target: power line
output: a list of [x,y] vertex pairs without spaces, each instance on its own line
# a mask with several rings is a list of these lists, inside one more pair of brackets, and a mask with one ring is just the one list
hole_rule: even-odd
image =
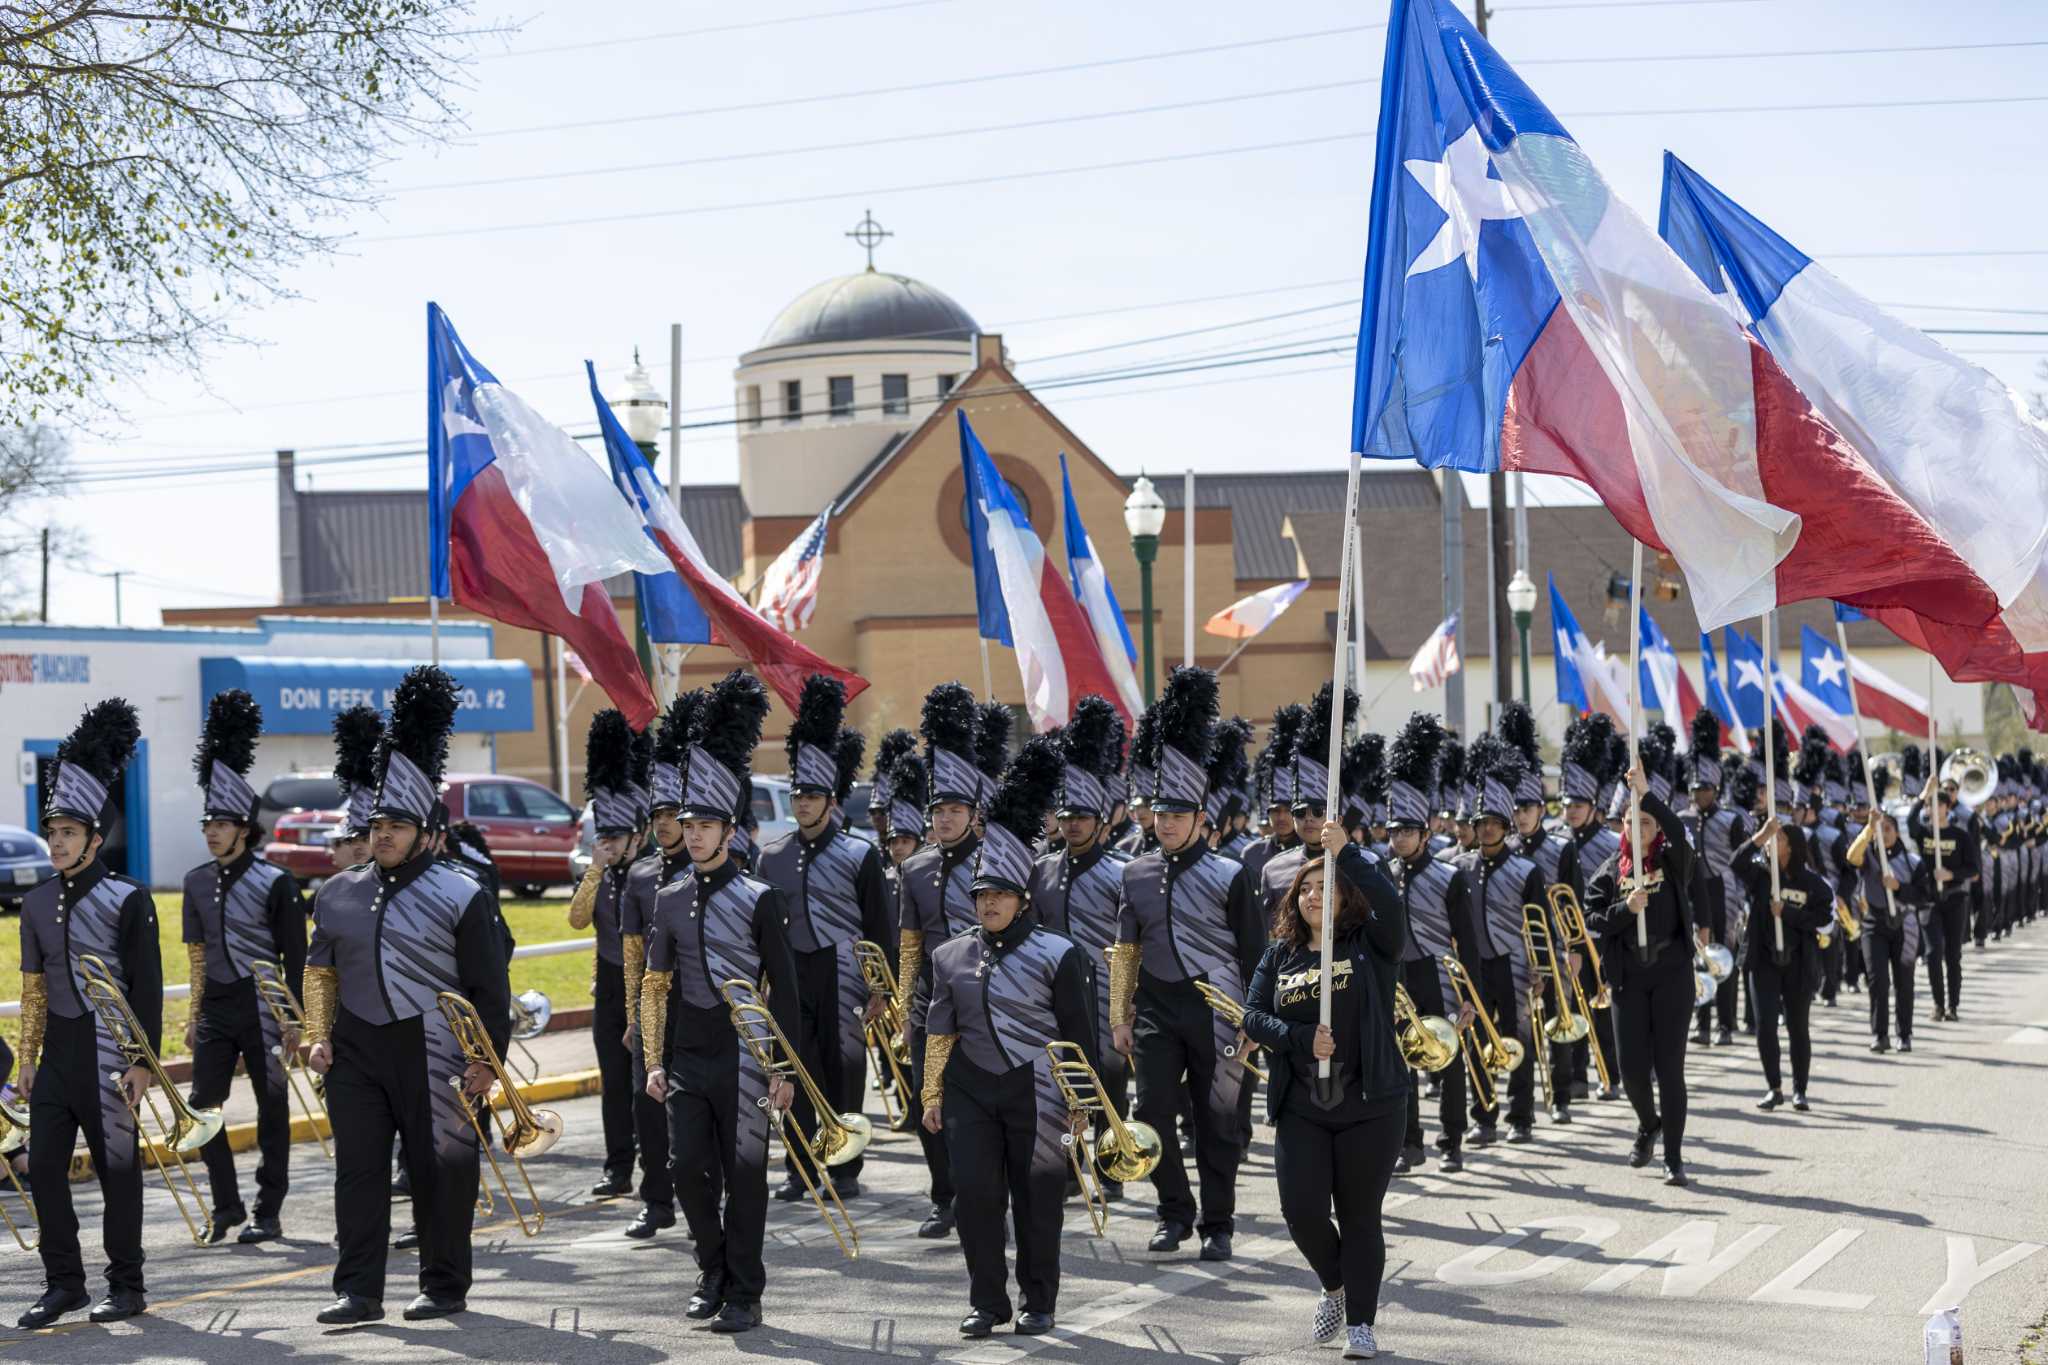
[[679,30],[672,30],[569,43],[512,49],[499,53],[483,54],[485,59],[513,58],[564,53],[687,37],[693,37],[866,16],[878,13],[956,3],[958,0],[894,0],[888,3],[834,11],[822,11]]

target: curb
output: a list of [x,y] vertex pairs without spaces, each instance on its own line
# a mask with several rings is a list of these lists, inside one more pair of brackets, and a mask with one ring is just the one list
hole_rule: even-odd
[[[581,1006],[574,1008],[556,1011],[551,1017],[543,1034],[583,1030],[593,1027],[594,1006]],[[192,1061],[188,1055],[162,1064],[165,1075],[174,1084],[185,1085],[190,1083]],[[246,1075],[238,1061],[234,1075]]]

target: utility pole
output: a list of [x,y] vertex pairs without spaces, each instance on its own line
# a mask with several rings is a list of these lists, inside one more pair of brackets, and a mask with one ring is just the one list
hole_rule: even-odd
[[[1446,618],[1457,616],[1454,639],[1468,639],[1464,614],[1464,591],[1463,486],[1458,470],[1445,466],[1438,471],[1441,480],[1443,577],[1443,610]],[[1465,725],[1464,672],[1462,668],[1445,679],[1445,724],[1463,732]]]
[[45,526],[40,533],[41,582],[39,620],[46,625],[49,620],[49,584],[51,549],[51,535],[49,526]]
[[[1493,701],[1497,706],[1513,696],[1511,660],[1515,657],[1512,614],[1500,598],[1510,578],[1510,537],[1512,526],[1507,512],[1509,503],[1506,475],[1497,468],[1488,474],[1487,567],[1489,641]],[[1473,0],[1473,22],[1481,38],[1487,36],[1490,13],[1485,0]]]
[[113,571],[106,575],[113,579],[116,617],[116,626],[123,624],[121,581],[128,571]]

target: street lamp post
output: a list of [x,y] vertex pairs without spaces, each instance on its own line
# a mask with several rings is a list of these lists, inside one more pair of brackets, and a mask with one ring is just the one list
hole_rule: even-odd
[[1530,633],[1537,592],[1534,584],[1525,569],[1517,568],[1507,587],[1505,595],[1519,636],[1521,695],[1524,705],[1533,707],[1531,681]]
[[1124,517],[1140,572],[1144,698],[1148,706],[1155,700],[1155,665],[1152,573],[1167,509],[1151,481],[1141,473],[1124,505]]
[[[657,457],[657,443],[664,426],[668,403],[659,395],[642,363],[636,346],[632,366],[625,374],[626,396],[611,405],[630,438],[652,466]],[[652,684],[656,676],[644,612],[636,601],[635,618],[635,648],[644,674]]]

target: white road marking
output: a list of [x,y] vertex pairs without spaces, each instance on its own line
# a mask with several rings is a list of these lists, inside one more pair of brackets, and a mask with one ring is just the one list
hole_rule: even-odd
[[[1568,1214],[1531,1219],[1521,1223],[1484,1245],[1466,1252],[1439,1266],[1435,1274],[1438,1281],[1462,1287],[1492,1287],[1519,1284],[1542,1278],[1618,1233],[1620,1225],[1612,1219]],[[1538,1231],[1568,1229],[1576,1234],[1556,1251],[1535,1260],[1530,1265],[1509,1270],[1490,1270],[1482,1268],[1497,1255],[1520,1244]]]
[[2002,1046],[2048,1046],[2048,1024],[2032,1023],[2019,1029],[2001,1041]]
[[1748,1230],[1717,1254],[1715,1250],[1717,1224],[1707,1219],[1689,1220],[1586,1285],[1584,1293],[1605,1293],[1617,1291],[1660,1263],[1666,1266],[1660,1293],[1664,1297],[1687,1298],[1696,1296],[1715,1280],[1736,1266],[1781,1230],[1779,1225],[1761,1224]]
[[1838,1229],[1827,1236],[1814,1248],[1779,1275],[1750,1296],[1750,1301],[1855,1311],[1866,1309],[1874,1301],[1875,1295],[1806,1290],[1801,1286],[1862,1235],[1862,1229]]
[[2008,1268],[2023,1262],[2042,1249],[2042,1244],[2027,1242],[2018,1243],[1981,1264],[1977,1262],[1973,1238],[1951,1234],[1946,1237],[1948,1270],[1946,1280],[1918,1311],[1925,1315],[1960,1305],[1967,1294],[1977,1285]]

